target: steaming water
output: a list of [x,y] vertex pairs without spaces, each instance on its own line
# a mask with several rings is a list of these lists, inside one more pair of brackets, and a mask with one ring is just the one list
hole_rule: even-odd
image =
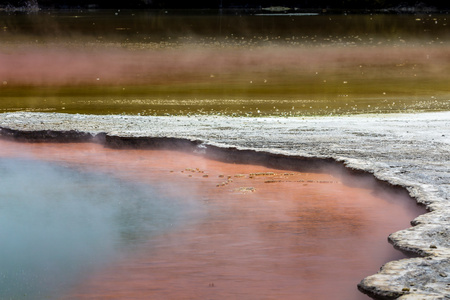
[[[213,114],[243,116],[291,116],[366,113],[433,111],[450,109],[450,93],[448,87],[450,71],[448,16],[436,14],[422,15],[359,15],[267,16],[194,14],[139,11],[67,11],[30,14],[8,14],[0,11],[0,111],[52,111],[72,113],[164,115]],[[176,200],[162,203],[154,189],[46,163],[24,160],[0,161],[0,298],[52,298],[75,283],[82,275],[105,265],[148,237],[167,228],[179,217],[176,212],[183,211]],[[384,242],[389,230],[381,235]]]
[[450,70],[448,16],[444,14],[410,15],[342,15],[326,14],[289,16],[262,16],[243,14],[215,14],[202,12],[144,11],[76,11],[54,12],[43,11],[35,14],[10,14],[0,11],[0,111],[52,111],[73,113],[162,115],[213,114],[244,116],[274,115],[287,116],[450,110],[449,93]]
[[95,270],[128,251],[145,239],[154,234],[162,232],[180,221],[180,210],[175,201],[162,200],[151,187],[123,182],[97,174],[80,172],[72,169],[44,162],[16,159],[0,159],[0,299],[51,299],[74,283],[81,275]]
[[[234,164],[210,160],[195,155],[167,150],[117,150],[90,143],[19,143],[0,141],[0,183],[0,299],[98,299],[102,297],[144,299],[151,297],[161,299],[211,298],[226,299],[236,298],[259,299],[269,296],[275,299],[297,299],[300,294],[305,299],[329,299],[330,295],[345,299],[367,299],[356,288],[356,284],[364,277],[377,271],[384,262],[404,257],[385,240],[389,233],[408,227],[408,222],[424,211],[403,193],[386,193],[374,187],[372,181],[361,178],[340,178],[330,175],[281,171],[261,166]],[[26,159],[30,157],[52,163]],[[345,186],[347,181],[355,188]]]

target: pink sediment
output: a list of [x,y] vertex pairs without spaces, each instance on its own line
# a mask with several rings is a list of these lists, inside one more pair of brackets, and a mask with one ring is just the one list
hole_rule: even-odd
[[197,218],[151,239],[122,259],[93,274],[87,274],[81,283],[66,295],[64,299],[361,299],[368,298],[357,291],[356,285],[362,278],[376,272],[383,263],[404,256],[387,243],[386,238],[392,232],[408,227],[409,221],[421,213],[406,199],[397,199],[392,195],[376,196],[371,189],[348,187],[338,178],[328,174],[304,173],[267,168],[262,166],[218,162],[195,155],[170,150],[113,150],[93,143],[61,144],[41,143],[27,144],[0,140],[0,157],[23,157],[57,162],[86,170],[106,173],[124,180],[137,181],[161,187],[158,191],[193,202],[198,209]]

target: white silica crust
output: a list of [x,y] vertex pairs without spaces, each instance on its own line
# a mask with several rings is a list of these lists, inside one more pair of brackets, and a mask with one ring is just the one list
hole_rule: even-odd
[[0,136],[3,129],[26,131],[68,131],[73,130],[92,134],[105,133],[110,136],[133,137],[169,137],[203,141],[202,147],[212,145],[226,148],[233,147],[293,156],[328,158],[344,163],[347,167],[371,173],[378,179],[406,188],[412,197],[431,211],[413,220],[413,227],[391,234],[388,239],[400,249],[417,253],[425,257],[405,259],[388,263],[376,274],[368,277],[360,283],[360,288],[379,297],[409,299],[450,299],[450,112],[325,117],[285,118],[274,117],[260,118],[256,117],[186,116],[162,116],[76,115],[52,113],[37,113],[17,112],[0,114]]

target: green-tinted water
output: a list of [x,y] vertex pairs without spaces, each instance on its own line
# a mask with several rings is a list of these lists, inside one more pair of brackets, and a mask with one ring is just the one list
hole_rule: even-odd
[[180,203],[178,199],[164,197],[157,192],[157,188],[121,181],[101,173],[88,173],[48,163],[24,159],[0,158],[0,173],[3,177],[0,181],[0,236],[2,243],[0,250],[0,299],[59,299],[60,293],[64,292],[80,279],[120,257],[151,237],[162,233],[182,221],[184,217],[179,211],[188,212],[189,206]]
[[51,111],[72,113],[161,115],[172,114],[280,115],[287,116],[449,110],[450,106],[450,35],[447,15],[304,15],[268,16],[214,13],[203,11],[190,12],[158,11],[70,11],[66,12],[42,12],[35,14],[0,14],[0,111]]

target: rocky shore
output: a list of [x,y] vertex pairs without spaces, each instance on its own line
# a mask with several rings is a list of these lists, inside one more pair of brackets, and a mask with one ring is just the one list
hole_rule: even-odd
[[159,117],[76,115],[49,113],[33,113],[19,112],[0,114],[0,135],[4,138],[32,141],[94,141],[104,143],[109,146],[130,146],[151,147],[168,145],[206,154],[209,148],[220,149],[224,151],[250,151],[253,155],[268,154],[278,157],[297,157],[309,166],[319,166],[321,161],[333,161],[353,171],[372,175],[376,178],[393,186],[403,187],[421,204],[425,205],[430,212],[420,216],[411,222],[413,227],[392,234],[387,238],[396,248],[420,256],[388,263],[376,274],[363,279],[359,285],[360,290],[374,297],[382,299],[450,299],[450,116],[450,112],[330,117],[286,118],[240,118],[209,116],[177,116]]

